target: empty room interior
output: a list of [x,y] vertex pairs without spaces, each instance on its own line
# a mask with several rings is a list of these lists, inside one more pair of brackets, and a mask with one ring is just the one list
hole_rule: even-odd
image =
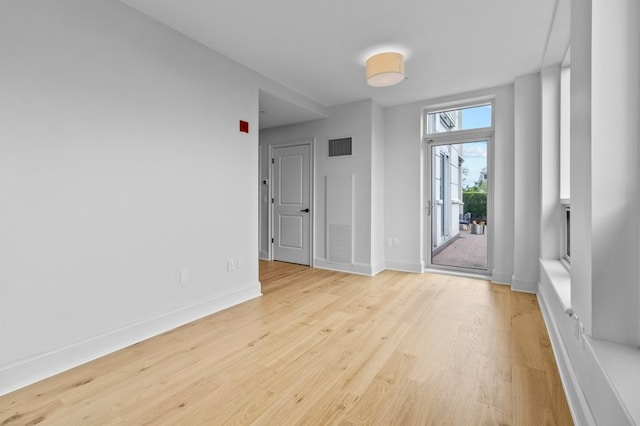
[[0,424],[531,424],[640,425],[640,25],[640,3],[636,0],[592,0],[328,1],[0,0]]

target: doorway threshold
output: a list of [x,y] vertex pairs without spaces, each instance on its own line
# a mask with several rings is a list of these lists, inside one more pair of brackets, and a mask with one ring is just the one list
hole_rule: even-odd
[[422,273],[432,273],[436,274],[454,276],[475,279],[487,281],[492,281],[492,276],[487,273],[485,274],[480,272],[476,273],[445,269],[433,268],[425,268]]

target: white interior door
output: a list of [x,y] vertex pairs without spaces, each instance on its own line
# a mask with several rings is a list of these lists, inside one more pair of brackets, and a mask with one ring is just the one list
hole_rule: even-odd
[[273,259],[277,260],[306,265],[310,265],[310,237],[311,233],[310,226],[311,222],[310,218],[311,166],[310,145],[297,145],[293,146],[279,147],[273,149],[273,192],[272,196],[273,208]]

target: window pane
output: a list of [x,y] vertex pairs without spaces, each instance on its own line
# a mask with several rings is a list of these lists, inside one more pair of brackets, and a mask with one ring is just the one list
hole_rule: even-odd
[[566,239],[566,257],[570,259],[571,255],[570,244],[570,229],[571,231],[570,222],[570,210],[571,209],[567,208],[566,213],[566,233],[565,237]]
[[427,116],[427,134],[443,133],[454,131],[484,128],[488,128],[492,126],[492,117],[491,104],[485,104],[471,107],[428,113]]
[[562,229],[561,238],[561,250],[562,248],[561,258],[565,260],[570,263],[571,261],[571,257],[570,234],[571,230],[570,217],[571,210],[570,205],[567,200],[562,202],[562,221],[561,225]]

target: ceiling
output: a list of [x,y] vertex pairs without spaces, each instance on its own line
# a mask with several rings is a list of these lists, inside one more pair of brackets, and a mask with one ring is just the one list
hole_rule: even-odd
[[[261,74],[327,107],[370,98],[384,107],[511,83],[515,77],[537,72],[545,62],[562,60],[568,42],[569,10],[567,0],[329,0],[318,1],[295,0],[120,0],[126,4]],[[366,85],[364,65],[367,56],[382,49],[396,50],[405,54],[406,80],[393,87],[376,88]],[[318,118],[316,114],[261,91],[261,128]]]

